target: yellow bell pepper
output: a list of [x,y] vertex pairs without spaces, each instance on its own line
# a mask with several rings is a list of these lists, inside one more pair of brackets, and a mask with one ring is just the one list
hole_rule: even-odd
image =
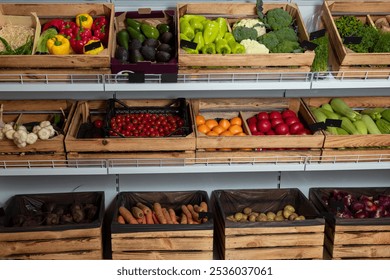
[[75,21],[77,25],[78,26],[84,28],[91,29],[91,28],[93,24],[93,17],[86,13],[81,13],[83,14],[78,14]]
[[48,39],[47,43],[47,47],[50,54],[57,55],[66,55],[70,54],[71,50],[70,43],[68,39],[62,35],[58,34],[52,38]]
[[100,52],[104,50],[104,47],[100,40],[89,40],[87,44],[84,45],[83,49],[83,53],[85,54],[96,55],[100,53]]

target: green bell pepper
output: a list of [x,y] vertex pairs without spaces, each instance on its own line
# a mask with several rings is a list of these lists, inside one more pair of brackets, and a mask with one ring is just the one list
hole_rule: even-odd
[[216,54],[216,47],[214,43],[208,43],[210,44],[205,44],[202,48],[201,50],[203,54]]
[[179,35],[180,40],[191,41],[185,34],[181,33]]
[[231,53],[236,54],[244,54],[246,51],[244,46],[237,42],[236,41],[232,33],[228,32],[226,32],[224,36],[224,38],[227,42],[228,44],[231,49]]
[[194,39],[195,33],[188,20],[182,17],[179,21],[180,29],[180,33],[184,34],[190,41]]
[[197,49],[198,51],[202,49],[204,45],[204,42],[203,33],[200,31],[196,33],[193,41],[195,43],[197,43],[196,51]]
[[206,45],[214,42],[218,34],[219,30],[219,24],[215,21],[207,20],[204,22],[204,26],[203,35],[204,41]]
[[218,23],[219,29],[218,36],[217,34],[216,40],[219,39],[225,38],[224,37],[224,36],[228,29],[227,28],[227,22],[225,18],[218,17],[215,21]]
[[189,22],[191,26],[194,30],[195,34],[196,33],[199,31],[203,31],[203,25],[202,21],[198,20],[200,19],[194,18],[189,21]]
[[230,54],[231,52],[231,48],[228,44],[228,43],[225,39],[221,38],[216,40],[216,52],[219,54]]
[[188,48],[186,47],[181,48],[187,52],[185,53],[192,54],[198,54],[199,53],[197,49]]

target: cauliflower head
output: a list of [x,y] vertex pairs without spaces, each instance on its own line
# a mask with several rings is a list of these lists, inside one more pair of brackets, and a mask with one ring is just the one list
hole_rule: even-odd
[[238,21],[233,25],[233,29],[235,29],[237,27],[241,26],[255,29],[257,32],[257,37],[261,36],[266,33],[266,28],[263,22],[258,19],[246,18],[245,18]]
[[254,40],[248,39],[244,39],[239,43],[245,47],[246,54],[267,54],[269,53],[269,49],[264,45]]

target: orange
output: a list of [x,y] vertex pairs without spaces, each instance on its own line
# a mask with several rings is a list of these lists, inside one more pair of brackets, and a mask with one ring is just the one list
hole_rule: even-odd
[[217,133],[218,135],[225,131],[226,129],[222,127],[219,125],[215,126],[212,130],[212,131]]
[[239,117],[235,117],[231,119],[230,122],[231,125],[237,125],[242,126],[242,119]]
[[219,133],[216,132],[212,130],[213,131],[210,131],[205,135],[210,136],[219,136]]
[[223,132],[219,135],[222,136],[233,136],[234,134],[228,130],[227,130]]
[[246,136],[248,135],[244,132],[240,132],[240,133],[234,135],[237,136]]
[[216,126],[218,126],[218,122],[214,119],[208,119],[205,121],[205,125],[209,127],[210,130],[214,128]]
[[235,135],[239,133],[243,132],[243,130],[241,126],[237,125],[233,125],[229,127],[229,131],[233,134]]
[[229,120],[225,119],[221,119],[219,122],[219,126],[220,126],[226,130],[230,127],[231,124],[230,124]]
[[205,124],[206,120],[205,119],[202,115],[197,115],[196,118],[196,125],[198,126],[202,124]]
[[210,132],[210,128],[205,124],[202,124],[197,127],[198,131],[204,134],[208,134],[206,133]]

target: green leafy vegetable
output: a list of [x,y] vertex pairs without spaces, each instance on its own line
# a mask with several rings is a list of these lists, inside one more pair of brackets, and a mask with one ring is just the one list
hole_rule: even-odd
[[286,11],[281,8],[275,8],[268,11],[265,18],[265,22],[268,24],[271,29],[275,31],[283,28],[292,25],[293,19],[291,15]]
[[8,42],[2,37],[0,37],[0,40],[4,45],[6,49],[5,50],[0,52],[0,55],[27,55],[32,54],[33,41],[33,37],[31,36],[29,37],[28,37],[25,44],[15,49],[12,49],[12,48]]
[[329,39],[327,34],[325,34],[325,36],[320,37],[313,40],[311,41],[319,46],[317,46],[314,51],[315,53],[315,57],[312,64],[311,70],[314,72],[320,72],[327,71],[328,69],[328,47]]

